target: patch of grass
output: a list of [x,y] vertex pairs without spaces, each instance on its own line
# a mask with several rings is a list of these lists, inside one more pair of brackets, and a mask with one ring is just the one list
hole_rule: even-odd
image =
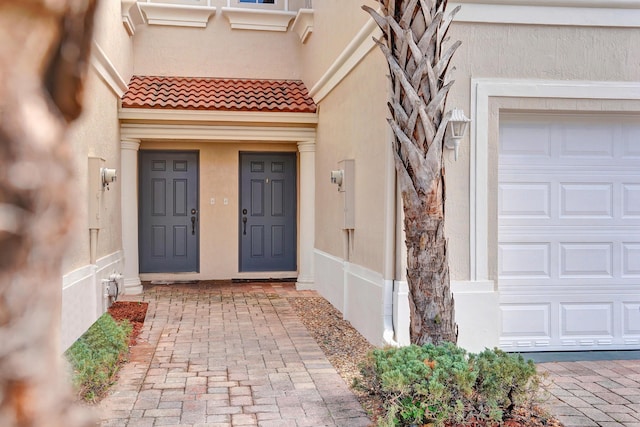
[[65,352],[65,357],[69,362],[73,371],[72,376],[73,384],[80,398],[89,402],[94,402],[107,388],[111,383],[121,361],[128,351],[128,337],[133,329],[128,321],[117,322],[106,312]]

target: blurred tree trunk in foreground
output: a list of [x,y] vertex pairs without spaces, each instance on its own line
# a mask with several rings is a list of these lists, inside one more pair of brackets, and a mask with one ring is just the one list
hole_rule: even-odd
[[61,300],[60,267],[72,214],[72,164],[65,134],[68,124],[81,113],[82,83],[87,69],[96,0],[0,0],[0,426],[71,427],[90,425],[84,412],[73,407],[73,400],[62,372],[59,325]]

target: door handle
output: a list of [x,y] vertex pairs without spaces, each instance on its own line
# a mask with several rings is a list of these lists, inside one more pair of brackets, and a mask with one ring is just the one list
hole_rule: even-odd
[[195,235],[195,228],[196,218],[197,217],[193,216],[191,218],[192,231],[192,235]]
[[246,235],[246,231],[247,217],[245,216],[244,215],[242,219],[243,225],[243,235]]

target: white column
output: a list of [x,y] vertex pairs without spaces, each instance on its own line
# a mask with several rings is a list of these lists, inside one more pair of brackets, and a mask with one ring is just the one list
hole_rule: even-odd
[[300,197],[299,204],[300,213],[299,236],[299,255],[298,276],[296,286],[297,290],[314,289],[314,257],[313,255],[315,239],[315,140],[302,141],[297,144],[300,155],[299,188],[299,193]]
[[140,294],[143,290],[139,275],[138,236],[138,160],[137,155],[140,144],[140,140],[122,138],[121,143],[121,169],[120,174],[121,196],[122,234],[122,241],[124,256],[124,294],[131,295]]

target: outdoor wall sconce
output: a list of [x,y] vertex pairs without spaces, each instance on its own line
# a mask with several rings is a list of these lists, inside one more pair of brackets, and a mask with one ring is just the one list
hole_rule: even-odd
[[447,125],[448,134],[445,139],[445,148],[454,150],[454,157],[457,162],[460,142],[464,136],[471,120],[467,118],[462,110],[455,108],[449,112],[449,119]]
[[338,185],[338,189],[340,190],[342,186],[344,174],[344,170],[332,170],[331,173],[331,182],[332,184],[336,184]]
[[116,181],[117,176],[116,169],[108,168],[101,168],[100,173],[101,171],[101,178],[103,189],[109,189],[109,184]]

